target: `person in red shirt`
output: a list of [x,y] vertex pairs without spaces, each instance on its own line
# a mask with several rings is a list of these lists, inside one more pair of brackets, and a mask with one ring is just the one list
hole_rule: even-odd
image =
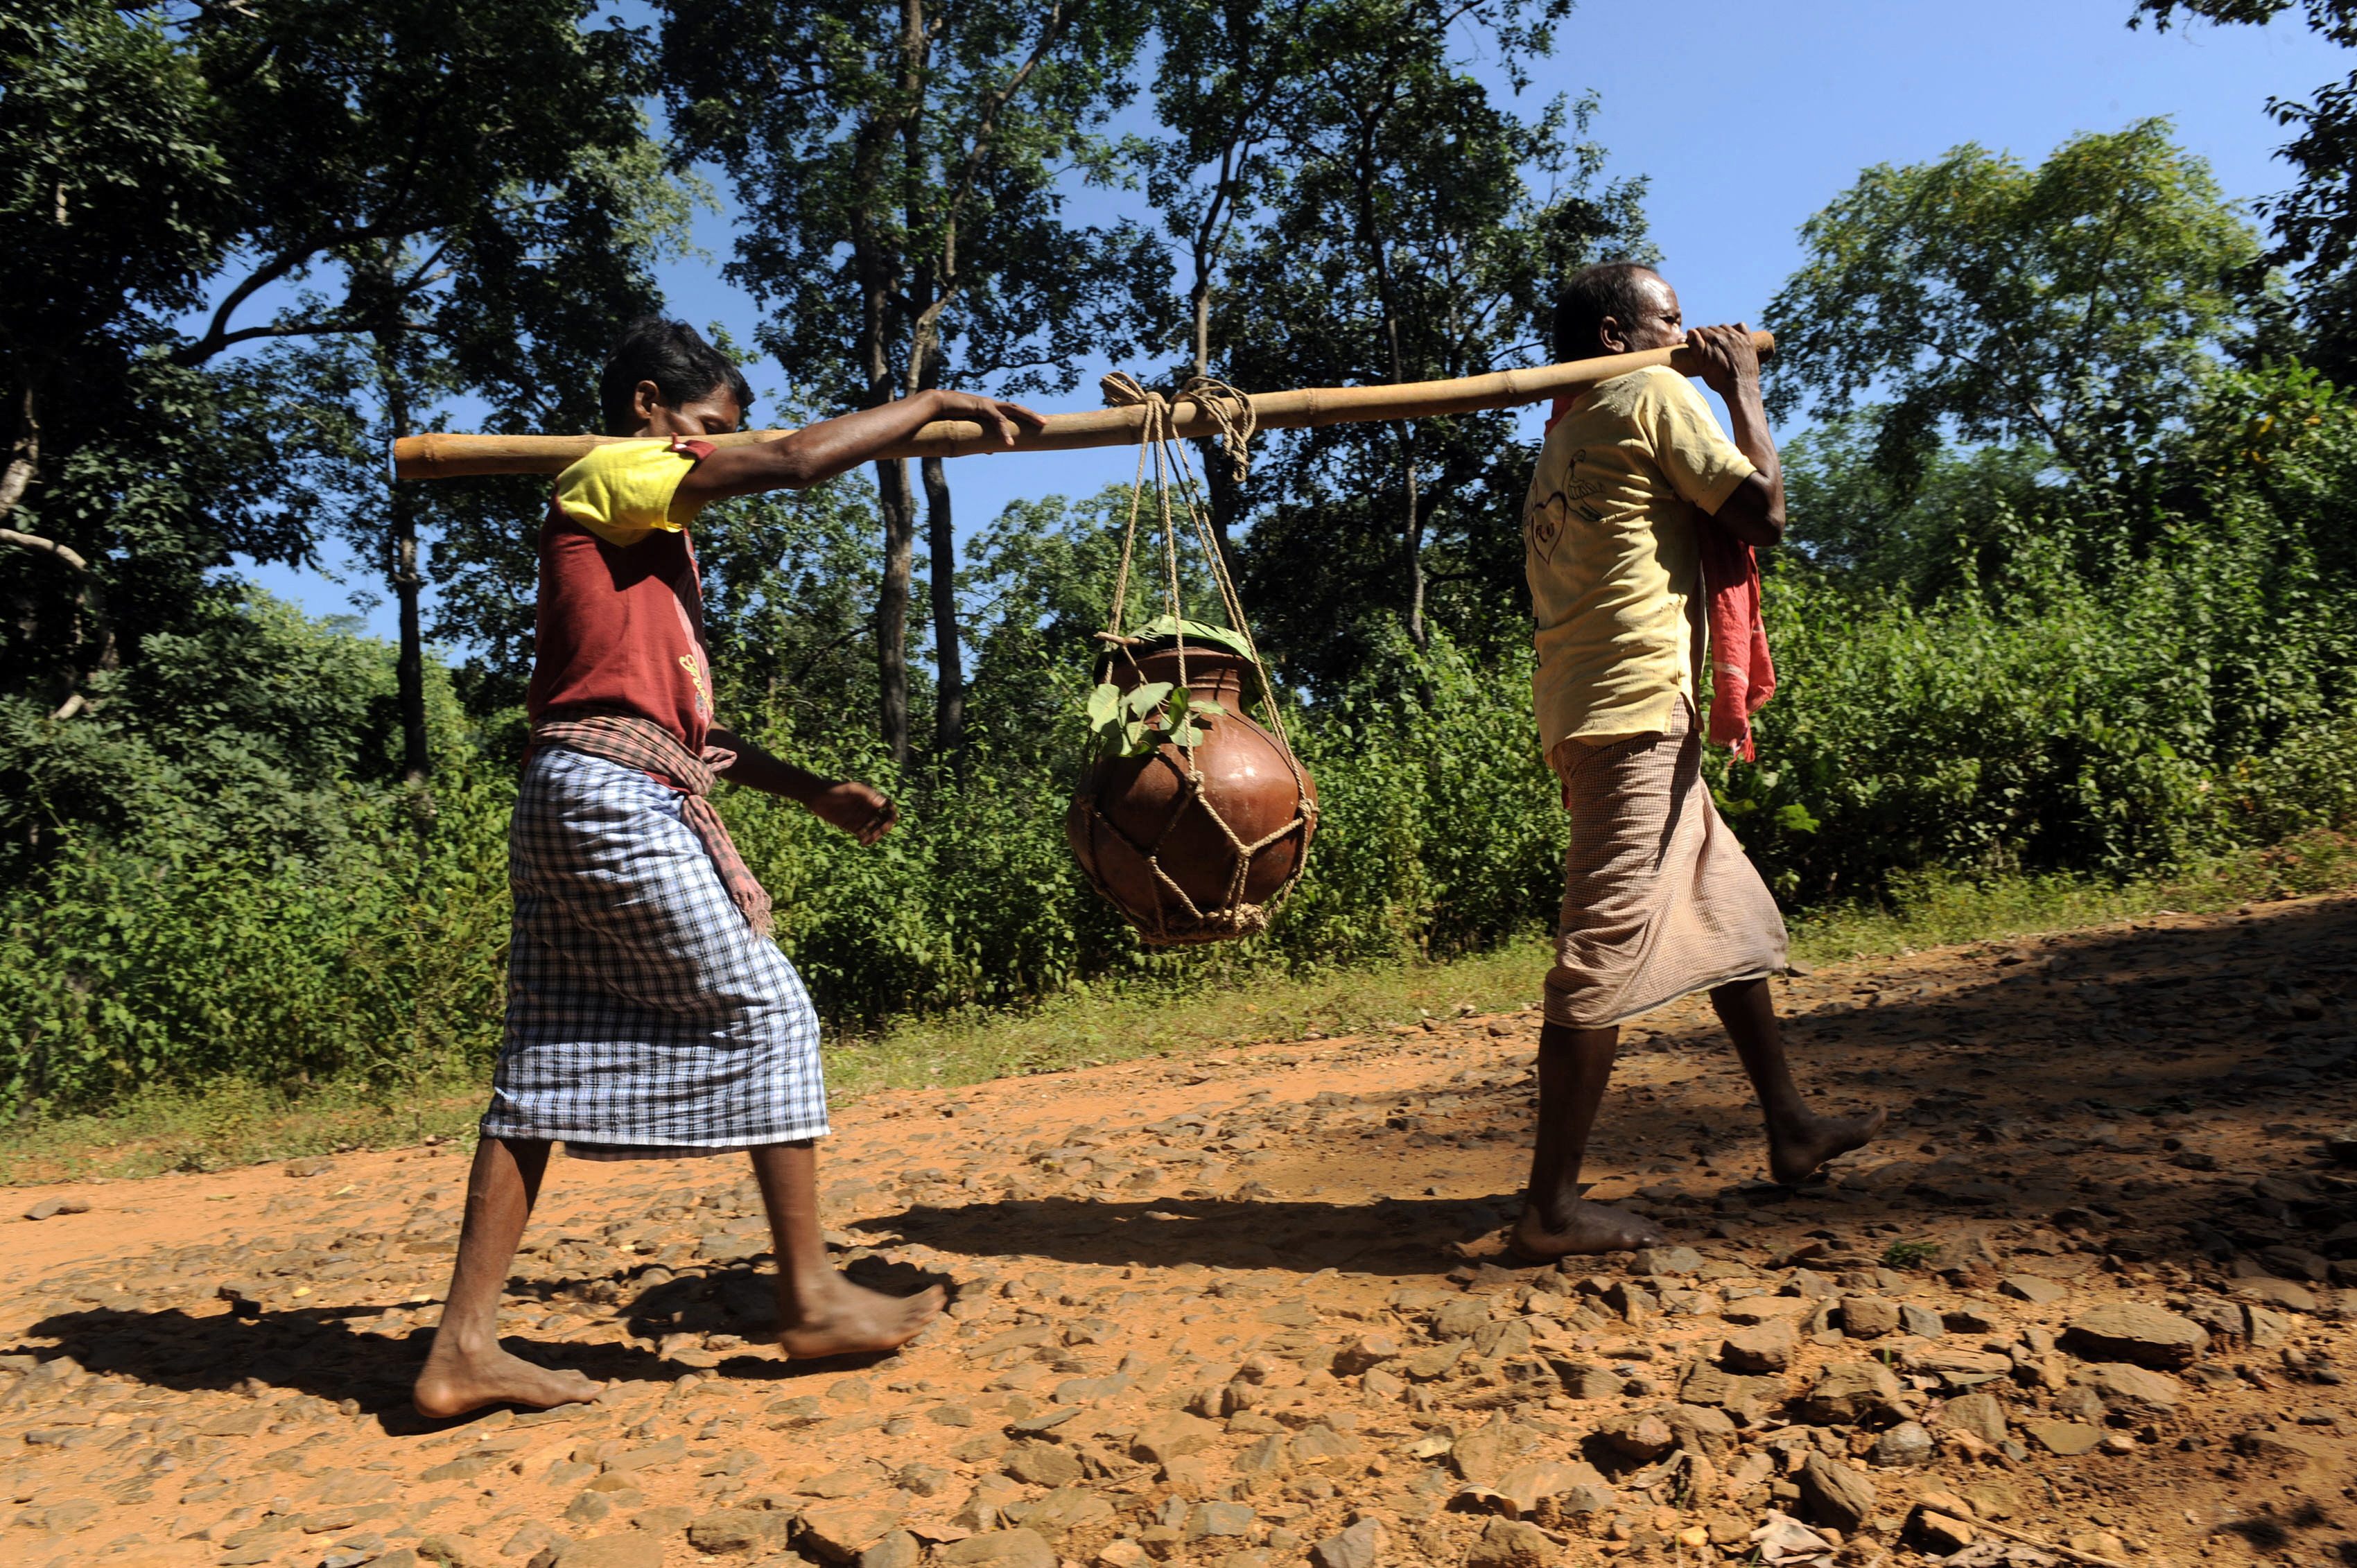
[[640,1160],[748,1152],[774,1230],[780,1346],[795,1359],[890,1349],[920,1333],[943,1305],[940,1289],[897,1298],[856,1286],[828,1263],[819,1222],[814,1141],[828,1133],[815,1013],[794,969],[772,940],[770,903],[706,799],[716,779],[786,797],[870,845],[894,827],[895,805],[864,782],[815,776],[715,724],[691,522],[712,500],[816,484],[867,462],[936,419],[969,419],[1007,446],[1041,416],[1018,405],[954,392],[929,391],[758,444],[716,446],[709,438],[738,429],[751,396],[737,369],[685,325],[647,317],[626,327],[600,381],[608,443],[560,476],[541,535],[534,671],[526,701],[533,732],[510,838],[515,913],[503,1044],[469,1183],[457,1258],[440,1325],[412,1395],[420,1413],[444,1418],[500,1402],[542,1407],[595,1399],[600,1386],[578,1370],[539,1367],[500,1348],[498,1302],[555,1142],[577,1158]]

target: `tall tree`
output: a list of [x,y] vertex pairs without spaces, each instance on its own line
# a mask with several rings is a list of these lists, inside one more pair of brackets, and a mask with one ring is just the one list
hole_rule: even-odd
[[[1274,156],[1208,311],[1224,379],[1247,387],[1390,382],[1471,374],[1544,359],[1543,318],[1560,277],[1601,252],[1642,249],[1641,182],[1601,183],[1603,150],[1577,137],[1593,104],[1555,102],[1529,120],[1501,104],[1470,68],[1473,48],[1507,64],[1510,82],[1547,48],[1567,4],[1426,4],[1422,0],[1325,0],[1301,17],[1300,76],[1284,104]],[[1486,641],[1503,618],[1476,607],[1512,604],[1512,568],[1490,516],[1522,482],[1510,415],[1491,413],[1393,424],[1335,426],[1275,441],[1243,556],[1245,579],[1300,675],[1325,682],[1358,665],[1388,636],[1427,640],[1438,587],[1452,600],[1448,617]],[[1295,564],[1307,553],[1322,563],[1314,584],[1300,581]]]
[[[685,218],[681,195],[662,179],[639,101],[654,84],[642,40],[617,25],[593,29],[590,0],[517,0],[490,8],[452,0],[282,0],[257,11],[225,6],[201,12],[188,33],[209,70],[237,84],[223,99],[231,176],[251,209],[232,273],[201,332],[174,350],[176,362],[200,366],[240,343],[290,340],[343,345],[368,365],[361,404],[345,403],[348,428],[365,413],[382,439],[409,434],[436,395],[467,392],[534,424],[587,424],[590,375],[619,319],[652,304],[651,253]],[[421,781],[430,770],[424,708],[421,519],[453,499],[332,482],[340,529],[379,560],[398,607],[405,777]],[[255,306],[293,291],[274,311]]]
[[[2306,356],[2346,384],[2357,383],[2357,68],[2343,81],[2319,85],[2306,99],[2270,98],[2267,112],[2296,134],[2277,154],[2298,172],[2298,182],[2289,190],[2257,201],[2255,209],[2270,221],[2279,242],[2270,261],[2304,269],[2305,314],[2310,336]],[[2139,0],[2131,27],[2149,17],[2165,31],[2181,13],[2217,23],[2263,25],[2295,8],[2304,13],[2311,30],[2344,49],[2357,48],[2357,0]]]
[[[1149,13],[1100,0],[977,0],[963,5],[866,0],[724,0],[721,4],[666,6],[663,33],[666,91],[684,155],[716,156],[728,172],[747,214],[732,275],[774,309],[760,339],[795,381],[797,394],[824,412],[869,406],[950,382],[993,383],[1004,393],[1070,387],[1082,353],[1119,349],[1134,336],[1136,291],[1162,286],[1158,252],[1131,227],[1073,227],[1060,217],[1064,165],[1092,178],[1113,178],[1112,150],[1096,131],[1128,94],[1125,76]],[[885,547],[876,623],[881,734],[897,758],[909,755],[909,628],[919,501],[904,460],[876,465]],[[937,660],[936,747],[955,753],[964,698],[947,475],[925,467]]]
[[[2291,190],[2256,203],[2256,209],[2272,221],[2284,244],[2276,259],[2288,263],[2312,262],[2324,273],[2337,273],[2357,260],[2357,70],[2344,82],[2321,84],[2306,102],[2272,97],[2266,107],[2279,124],[2297,129],[2296,138],[2278,152],[2299,174],[2299,183]],[[2181,13],[2220,24],[2263,25],[2295,8],[2304,13],[2312,31],[2342,48],[2357,48],[2357,0],[2139,0],[2130,26],[2150,17],[2158,30],[2167,30]]]
[[[55,477],[113,424],[135,424],[136,384],[180,381],[144,356],[164,333],[157,317],[193,306],[238,229],[240,204],[217,142],[216,100],[201,71],[157,16],[122,11],[103,0],[6,0],[0,7],[0,248],[8,257],[7,287],[0,292],[0,385],[8,449],[0,474],[0,545],[10,546],[4,586],[10,631],[8,691],[38,691],[60,719],[84,707],[89,680],[117,664],[121,653],[106,592],[118,573],[122,532],[55,489]],[[237,544],[263,554],[274,546],[260,526],[247,533],[234,506],[220,521]]]
[[880,564],[872,488],[858,475],[794,496],[776,494],[748,498],[708,510],[699,521],[699,564],[705,583],[706,627],[719,695],[745,714],[754,733],[772,723],[804,731],[827,729],[866,703],[874,689],[872,618]]
[[[489,8],[447,0],[292,0],[105,13],[86,3],[5,18],[5,136],[25,156],[0,217],[37,264],[41,286],[0,306],[16,430],[12,505],[70,522],[49,541],[84,562],[83,575],[145,577],[168,554],[185,580],[235,551],[264,559],[309,559],[324,528],[340,526],[382,562],[401,609],[404,774],[427,774],[418,527],[451,497],[383,493],[379,449],[361,450],[361,434],[398,434],[438,395],[465,390],[533,424],[562,406],[580,416],[580,388],[619,314],[648,305],[650,250],[681,215],[638,106],[651,81],[641,42],[618,27],[587,31],[587,0],[524,0]],[[192,466],[141,459],[172,440],[222,446]],[[81,388],[70,433],[41,409],[63,377]],[[188,481],[160,513],[154,467]],[[194,331],[172,325],[196,306]]]
[[1870,390],[1877,399],[1877,463],[1902,499],[1943,439],[2038,442],[2095,497],[2120,497],[2150,475],[2141,463],[2156,436],[2184,413],[2212,352],[2244,324],[2258,250],[2255,235],[2223,199],[2205,162],[2175,146],[2168,122],[2156,118],[2115,133],[2074,136],[2036,168],[1970,144],[1921,166],[1875,166],[1803,228],[1805,260],[1769,307],[1780,340],[1770,406],[1781,413],[1809,400],[1820,412],[1842,413]]
[[[1306,50],[1312,0],[1267,5],[1259,0],[1183,0],[1160,11],[1153,97],[1158,122],[1170,134],[1142,147],[1147,193],[1177,246],[1186,293],[1178,331],[1186,379],[1209,378],[1213,372],[1212,311],[1214,295],[1243,228],[1254,217],[1279,169],[1277,143],[1316,67]],[[1243,488],[1234,462],[1215,452],[1217,437],[1199,442],[1216,545],[1233,564],[1231,534],[1243,510]]]

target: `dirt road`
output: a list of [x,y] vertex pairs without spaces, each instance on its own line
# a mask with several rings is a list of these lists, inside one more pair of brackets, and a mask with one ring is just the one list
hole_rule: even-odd
[[404,1402],[448,1268],[465,1171],[457,1150],[412,1149],[213,1175],[17,1190],[16,1208],[48,1217],[8,1223],[1,1262],[0,1479],[12,1506],[0,1551],[22,1564],[640,1567],[707,1561],[1139,1566],[1152,1560],[1260,1568],[1660,1560],[2052,1562],[2357,1561],[2357,1165],[2331,1135],[2357,1118],[2356,899],[2335,897],[1826,970],[1777,983],[1804,1082],[1833,1106],[1889,1105],[1892,1133],[1808,1190],[1769,1187],[1742,1079],[1699,1004],[1633,1027],[1592,1168],[1598,1196],[1646,1208],[1681,1245],[1546,1271],[1501,1267],[1496,1242],[1524,1163],[1535,1013],[1430,1020],[1423,1028],[872,1098],[847,1110],[824,1156],[832,1239],[863,1278],[952,1283],[952,1314],[899,1356],[790,1366],[767,1349],[766,1226],[739,1161],[619,1166],[559,1161],[503,1315],[511,1347],[611,1380],[596,1406],[425,1423]]

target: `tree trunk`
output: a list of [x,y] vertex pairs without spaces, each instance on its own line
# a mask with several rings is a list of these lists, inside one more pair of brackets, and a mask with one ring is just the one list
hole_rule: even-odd
[[[1374,274],[1394,385],[1407,381],[1400,338],[1400,319],[1383,239],[1377,222],[1373,188],[1377,161],[1373,146],[1377,116],[1362,123],[1355,172],[1359,239]],[[1422,529],[1412,423],[1402,420],[1396,426],[1405,501],[1403,537],[1405,574],[1407,579],[1404,619],[1411,642],[1419,649],[1426,647],[1427,638],[1424,623],[1425,575],[1421,562]]]
[[916,508],[905,459],[879,460],[876,466],[885,535],[885,556],[876,628],[880,687],[880,734],[896,765],[905,765],[909,756],[908,618],[911,596]]
[[[1193,274],[1189,301],[1193,377],[1210,376],[1210,319],[1213,269],[1226,232],[1222,214],[1232,210],[1235,153],[1233,143],[1222,154],[1221,178],[1194,241]],[[1215,438],[1206,436],[1196,442],[1206,493],[1214,543],[1231,577],[1237,569],[1231,532],[1246,509],[1242,486],[1234,480],[1231,465]]]
[[934,755],[948,761],[962,778],[963,771],[963,731],[964,702],[960,620],[956,597],[956,560],[951,495],[942,458],[930,456],[920,461],[921,480],[927,499],[931,605],[936,653],[937,704]]
[[[895,202],[888,160],[896,143],[906,156],[915,114],[924,101],[924,73],[929,46],[922,0],[901,0],[898,102],[865,121],[859,132],[854,159],[856,197],[850,216],[853,258],[861,291],[861,318],[856,350],[866,389],[862,407],[877,407],[894,400],[897,381],[889,342],[901,260],[879,219]],[[884,532],[884,561],[876,614],[880,736],[896,764],[905,766],[909,756],[908,617],[911,595],[916,505],[905,460],[885,459],[875,464]]]
[[1410,639],[1418,650],[1427,647],[1428,635],[1425,623],[1426,576],[1421,561],[1422,527],[1419,477],[1415,458],[1412,424],[1403,421],[1397,425],[1405,495],[1404,554],[1407,582],[1405,624]]
[[1244,486],[1237,481],[1225,454],[1211,437],[1199,441],[1211,530],[1216,546],[1232,578],[1237,567],[1231,535],[1233,525],[1242,519],[1247,508]]
[[399,645],[396,667],[397,703],[402,722],[404,743],[403,779],[409,784],[424,784],[432,774],[425,703],[420,597],[422,586],[413,486],[393,505],[392,579],[398,599]]
[[[422,785],[430,778],[432,768],[425,713],[420,599],[423,581],[419,566],[416,488],[397,483],[389,484],[390,533],[386,571],[398,605],[398,649],[396,663],[396,701],[403,731],[403,780],[410,785]],[[394,438],[411,434],[409,403],[400,360],[400,332],[396,330],[377,333],[387,421]]]
[[[878,463],[880,500],[885,521],[886,547],[877,628],[883,737],[896,765],[905,767],[910,753],[908,636],[918,508],[905,459]],[[889,124],[900,145],[902,199],[910,202],[923,173],[919,130],[926,99],[925,76],[931,48],[923,0],[902,0],[899,52],[899,112]],[[893,396],[886,381],[892,370],[886,337],[892,284],[880,279],[870,286],[873,347],[867,368],[872,395],[879,403]],[[913,392],[923,365],[912,344],[907,366],[908,392]],[[867,190],[888,201],[889,187],[879,180]]]
[[[1243,512],[1242,489],[1232,480],[1231,465],[1215,437],[1204,436],[1195,442],[1211,514],[1210,521],[1216,548],[1232,576],[1236,564],[1231,540],[1231,525]],[[1193,377],[1209,376],[1211,261],[1199,246],[1190,299]]]
[[4,522],[15,510],[39,467],[40,435],[35,387],[27,383],[23,389],[18,429],[11,446],[10,458],[5,469],[0,471],[0,522]]
[[[88,710],[90,703],[82,688],[92,675],[118,668],[116,648],[100,580],[88,561],[78,552],[60,542],[0,526],[0,542],[49,555],[72,572],[77,579],[76,620],[71,634],[75,661],[68,665],[64,688],[50,718],[60,723]],[[23,389],[18,429],[6,467],[0,471],[0,525],[12,518],[39,470],[40,436],[36,390],[29,382]]]

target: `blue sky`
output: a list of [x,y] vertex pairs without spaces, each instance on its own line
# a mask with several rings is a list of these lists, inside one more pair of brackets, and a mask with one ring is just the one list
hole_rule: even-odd
[[[2264,112],[2270,95],[2295,98],[2348,72],[2349,60],[2290,18],[2261,28],[2128,29],[2126,0],[1985,0],[1971,5],[1909,0],[1770,5],[1726,0],[1584,0],[1523,102],[1530,114],[1555,92],[1598,91],[1602,106],[1588,134],[1609,150],[1609,175],[1646,175],[1652,231],[1691,322],[1760,320],[1763,306],[1799,262],[1798,227],[1870,164],[1922,162],[1966,141],[2036,161],[2068,136],[2161,114],[2174,120],[2180,145],[2209,160],[2228,194],[2245,200],[2283,188],[2290,176],[2272,154],[2287,135]],[[963,458],[948,466],[962,533],[969,533],[1016,499],[1086,494],[1132,476],[1134,453],[1111,451]],[[710,259],[676,262],[662,275],[671,312],[698,324],[719,321],[747,342],[759,311],[717,274],[733,242],[726,212],[703,215],[696,237]],[[317,615],[349,611],[348,588],[317,575],[264,567],[248,575]],[[1077,221],[1140,209],[1134,197],[1077,190],[1069,208]],[[782,385],[775,366],[748,366],[757,390]],[[1097,364],[1063,406],[1090,406]],[[392,633],[389,604],[368,616],[372,631]]]

